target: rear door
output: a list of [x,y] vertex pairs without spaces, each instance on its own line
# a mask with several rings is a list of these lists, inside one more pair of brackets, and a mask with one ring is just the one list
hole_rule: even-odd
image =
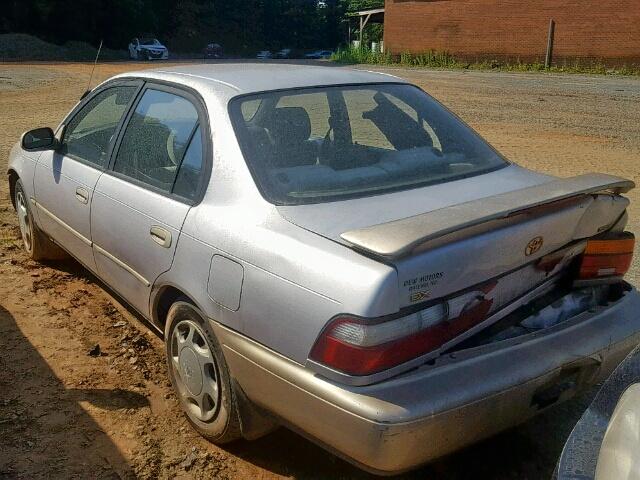
[[106,167],[118,127],[142,82],[119,82],[99,90],[85,100],[72,112],[63,129],[60,148],[55,151],[46,151],[40,156],[35,175],[35,201],[41,226],[45,231],[86,266],[95,271],[95,266],[91,245],[90,216],[91,201],[96,182]]
[[184,91],[162,85],[146,84],[127,120],[112,159],[110,168],[99,180],[96,186],[91,213],[91,224],[94,253],[99,275],[111,286],[142,313],[147,313],[150,290],[156,278],[170,268],[181,228],[190,207],[201,198],[204,189],[203,164],[208,129],[203,108],[194,96]]

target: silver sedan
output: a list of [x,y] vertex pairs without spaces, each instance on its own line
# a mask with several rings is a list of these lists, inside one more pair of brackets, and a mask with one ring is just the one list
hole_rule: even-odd
[[369,471],[388,474],[410,469],[509,427],[580,392],[606,377],[640,340],[640,295],[623,278],[630,265],[635,238],[625,230],[630,181],[600,173],[560,179],[529,171],[506,160],[459,119],[417,87],[390,75],[328,67],[232,64],[189,66],[131,73],[112,78],[89,92],[57,127],[29,130],[11,152],[8,176],[26,250],[35,260],[70,254],[112,288],[165,336],[169,375],[188,419],[198,432],[217,443],[256,438],[284,424]]

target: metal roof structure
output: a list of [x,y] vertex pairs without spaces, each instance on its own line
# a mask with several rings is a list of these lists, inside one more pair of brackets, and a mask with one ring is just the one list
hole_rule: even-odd
[[358,17],[359,19],[359,39],[361,45],[362,43],[363,28],[369,23],[384,23],[385,8],[379,8],[377,9],[373,9],[365,10],[349,13],[348,16],[353,18]]

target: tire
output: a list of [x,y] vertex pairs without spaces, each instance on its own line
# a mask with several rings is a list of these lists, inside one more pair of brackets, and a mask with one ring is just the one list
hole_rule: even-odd
[[68,256],[65,251],[52,242],[37,226],[34,221],[27,195],[20,179],[17,179],[14,191],[15,198],[14,200],[24,247],[30,258],[36,261],[47,260],[57,260],[67,258]]
[[201,435],[216,444],[225,444],[241,438],[240,417],[237,399],[220,345],[207,322],[192,304],[187,301],[179,300],[172,305],[168,312],[165,333],[165,342],[169,376],[183,411],[194,429]]

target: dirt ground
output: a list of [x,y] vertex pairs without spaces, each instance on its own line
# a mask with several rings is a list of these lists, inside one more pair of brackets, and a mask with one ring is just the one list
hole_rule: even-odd
[[[40,264],[27,260],[22,250],[5,180],[0,181],[0,478],[265,478],[365,478],[369,477],[294,433],[281,429],[255,442],[240,442],[221,449],[198,437],[189,427],[168,384],[161,340],[107,292],[103,285],[74,261]],[[473,126],[509,158],[520,165],[563,176],[598,170],[640,181],[640,80],[627,78],[386,69],[422,86]],[[588,394],[556,408],[518,427],[403,477],[427,479],[549,479],[565,439],[589,401]],[[39,126],[55,126],[78,99],[89,79],[89,64],[0,64],[0,170],[5,171],[8,151],[23,130]],[[99,65],[94,82],[123,71],[149,67],[125,63]],[[640,190],[631,193],[631,230],[640,233]],[[637,258],[629,278],[637,285],[640,272]]]

